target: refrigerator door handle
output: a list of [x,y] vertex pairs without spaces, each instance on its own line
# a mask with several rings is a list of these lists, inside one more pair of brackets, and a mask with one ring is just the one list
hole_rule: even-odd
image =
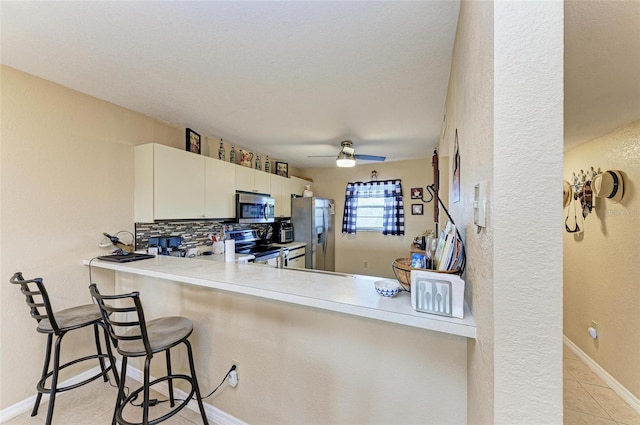
[[323,257],[327,258],[326,257],[326,253],[327,235],[328,230],[327,226],[328,224],[326,214],[326,209],[323,208]]

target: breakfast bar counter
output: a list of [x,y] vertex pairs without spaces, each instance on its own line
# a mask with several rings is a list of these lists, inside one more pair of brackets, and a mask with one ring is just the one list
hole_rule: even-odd
[[[383,278],[368,276],[295,269],[280,269],[272,267],[250,264],[226,263],[222,261],[212,261],[205,256],[190,259],[167,256],[158,256],[152,259],[126,263],[115,263],[91,259],[91,266],[155,278],[182,282],[188,284],[226,291],[337,312],[471,338],[476,338],[476,325],[470,313],[466,308],[464,320],[417,312],[412,309],[409,293],[401,290],[395,297],[382,297],[375,291],[374,282]],[[89,265],[89,260],[85,260],[85,264]]]
[[[139,291],[147,320],[178,315],[190,318],[195,325],[191,338],[200,388],[205,395],[218,385],[232,364],[236,364],[239,384],[234,388],[224,385],[212,397],[205,399],[205,409],[213,424],[361,424],[418,423],[463,424],[467,422],[467,350],[474,348],[476,328],[473,318],[468,312],[463,320],[415,312],[411,307],[409,293],[401,292],[393,298],[378,296],[373,283],[381,278],[295,269],[280,269],[264,265],[227,263],[211,256],[188,258],[159,256],[154,258],[122,264],[96,260],[85,260],[84,265],[90,265],[91,279],[104,294]],[[166,371],[161,355],[151,363],[151,375],[158,376]],[[138,378],[144,364],[129,362],[128,375]],[[180,350],[171,353],[181,367],[188,367]]]

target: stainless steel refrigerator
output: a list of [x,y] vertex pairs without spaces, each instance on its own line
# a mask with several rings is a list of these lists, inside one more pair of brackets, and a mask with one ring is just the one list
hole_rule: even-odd
[[335,204],[333,199],[313,197],[292,198],[291,221],[293,225],[294,241],[306,242],[305,263],[305,268],[329,271],[335,271],[335,263],[334,259],[335,253]]

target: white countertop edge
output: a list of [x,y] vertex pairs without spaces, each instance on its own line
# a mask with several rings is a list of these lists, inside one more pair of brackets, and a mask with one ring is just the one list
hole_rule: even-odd
[[[368,307],[315,298],[244,285],[226,282],[219,280],[207,279],[135,267],[135,263],[115,263],[93,260],[90,266],[166,280],[181,282],[230,292],[315,308],[404,325],[444,333],[475,339],[476,335],[476,329],[475,322],[465,304],[465,318],[461,319],[416,312],[416,315],[411,315]],[[83,260],[83,265],[89,265],[90,260]],[[251,264],[244,267],[257,267]]]

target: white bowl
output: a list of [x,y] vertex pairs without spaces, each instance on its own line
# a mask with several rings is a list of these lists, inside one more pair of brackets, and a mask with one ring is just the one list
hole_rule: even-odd
[[392,297],[396,295],[399,290],[399,283],[394,280],[381,280],[374,282],[375,288],[379,295],[387,297]]

